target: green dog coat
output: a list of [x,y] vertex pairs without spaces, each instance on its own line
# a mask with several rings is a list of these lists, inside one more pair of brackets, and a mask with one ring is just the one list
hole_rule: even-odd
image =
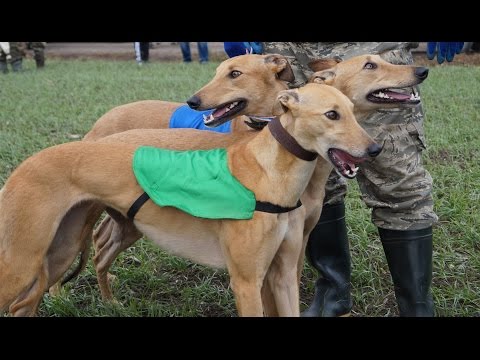
[[255,194],[239,182],[231,173],[227,165],[227,154],[226,149],[183,151],[175,151],[146,146],[142,146],[135,151],[133,159],[133,171],[139,184],[154,203],[160,206],[172,206],[197,217],[212,219],[252,219],[256,204]]

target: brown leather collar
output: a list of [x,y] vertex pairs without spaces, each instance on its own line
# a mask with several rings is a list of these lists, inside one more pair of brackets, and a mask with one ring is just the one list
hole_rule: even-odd
[[302,147],[285,129],[282,125],[278,117],[276,117],[268,123],[268,127],[271,133],[276,140],[288,151],[292,154],[301,159],[307,161],[312,161],[317,158],[318,154],[307,150]]

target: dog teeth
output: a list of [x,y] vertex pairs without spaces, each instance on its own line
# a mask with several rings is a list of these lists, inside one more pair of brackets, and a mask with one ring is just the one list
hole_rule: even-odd
[[207,117],[204,113],[203,118],[205,124],[210,122],[214,120],[214,118],[213,114],[211,114],[208,116]]
[[389,99],[390,97],[386,94],[380,91],[381,92],[379,92],[373,95],[380,98],[384,98]]
[[412,93],[409,100],[413,101],[417,100],[420,100],[420,96],[416,93]]

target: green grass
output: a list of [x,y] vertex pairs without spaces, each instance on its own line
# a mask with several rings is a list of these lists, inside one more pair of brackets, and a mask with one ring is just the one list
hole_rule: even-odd
[[[13,169],[27,157],[48,146],[70,141],[78,135],[83,136],[100,116],[117,105],[144,99],[184,101],[212,77],[218,64],[153,63],[139,69],[134,62],[115,61],[48,61],[45,71],[37,72],[32,61],[26,60],[24,73],[0,76],[0,186],[4,183]],[[432,68],[428,79],[421,87],[426,117],[427,150],[423,159],[434,180],[435,209],[440,219],[434,227],[434,276],[432,289],[438,316],[480,316],[480,135],[480,67],[460,67],[449,65]],[[114,293],[120,304],[105,303],[101,300],[94,271],[90,263],[86,271],[65,287],[61,296],[54,298],[46,295],[40,309],[40,316],[236,316],[236,310],[226,271],[213,270],[167,254],[143,239],[118,257],[111,270],[117,278],[113,283]],[[351,247],[354,314],[360,316],[394,316],[398,314],[388,268],[375,228],[370,221],[370,213],[361,200],[357,184],[352,180],[347,200],[347,218]],[[301,291],[302,309],[310,302],[316,275],[307,264]]]

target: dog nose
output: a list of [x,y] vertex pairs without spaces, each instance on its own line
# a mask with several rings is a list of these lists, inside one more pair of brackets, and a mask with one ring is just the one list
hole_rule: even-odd
[[188,106],[193,109],[198,109],[200,107],[201,103],[201,99],[197,96],[194,95],[189,99],[187,101]]
[[428,68],[420,67],[416,67],[415,70],[415,76],[420,79],[423,80],[427,78],[429,70]]
[[369,156],[371,157],[375,157],[379,155],[383,149],[383,147],[382,147],[376,143],[375,143],[371,145],[370,145],[367,150]]

